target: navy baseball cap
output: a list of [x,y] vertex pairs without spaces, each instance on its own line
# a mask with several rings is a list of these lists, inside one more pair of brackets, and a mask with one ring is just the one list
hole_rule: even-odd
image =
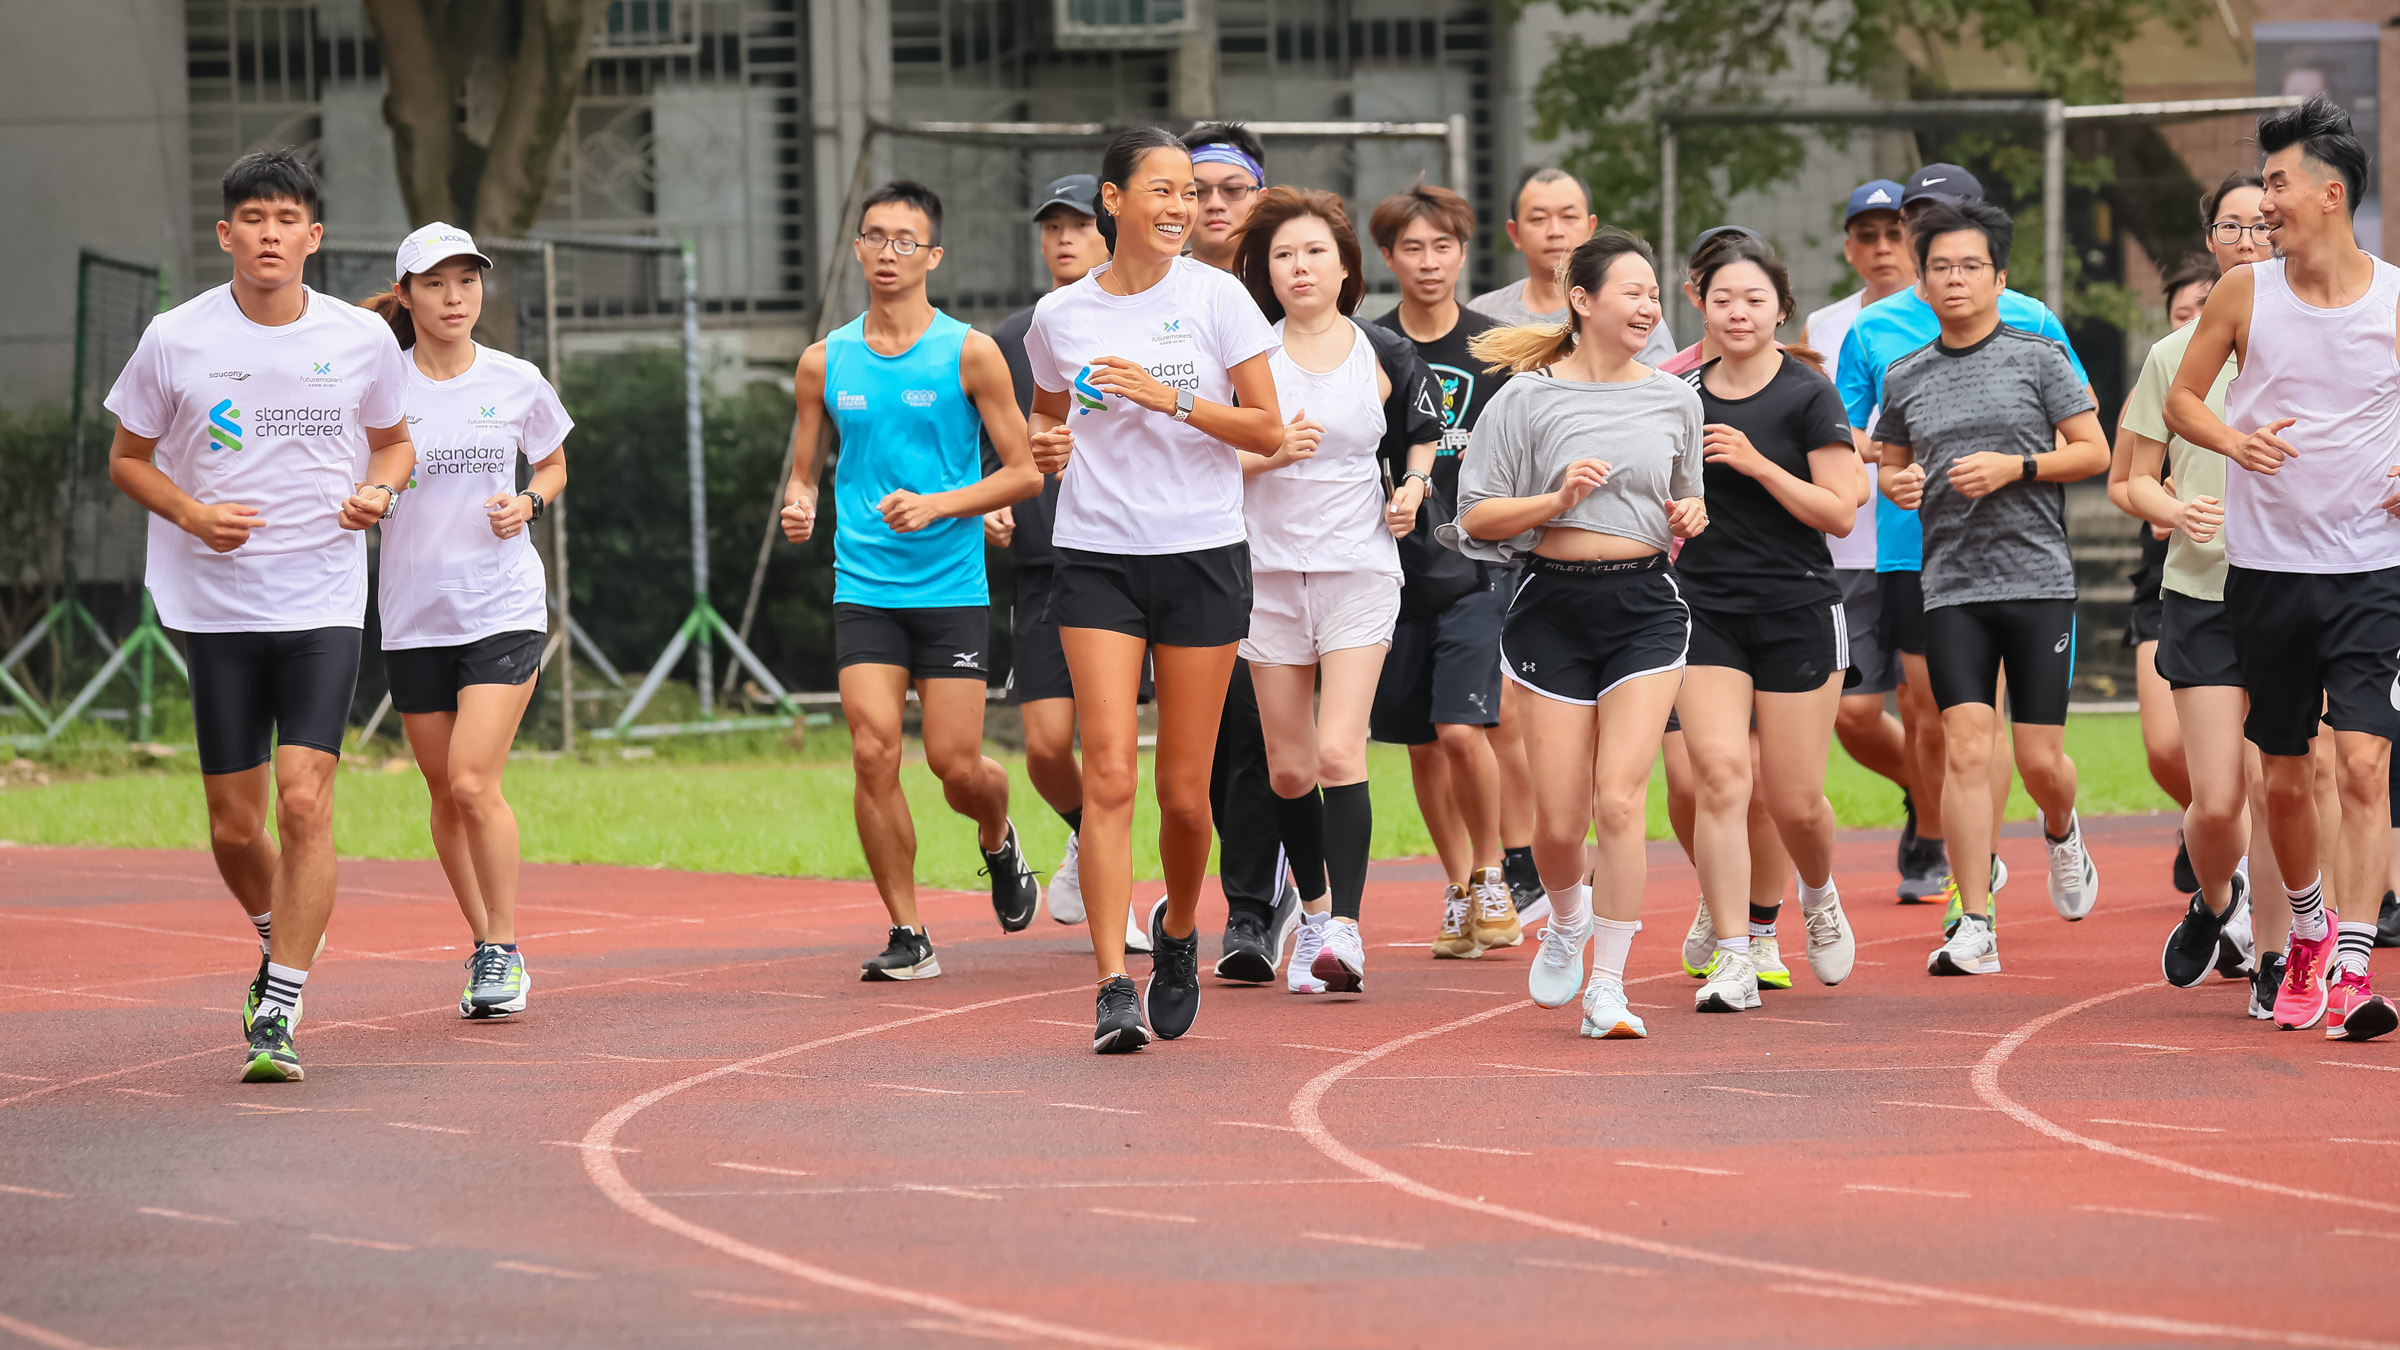
[[1953,164],[1935,163],[1919,168],[1907,181],[1901,200],[1904,205],[1920,200],[1933,200],[1955,205],[1961,202],[1982,200],[1984,194],[1978,180],[1964,168]]
[[1032,217],[1037,220],[1053,206],[1063,205],[1087,217],[1096,217],[1098,213],[1096,202],[1098,187],[1098,176],[1091,174],[1073,174],[1052,181],[1045,190],[1044,199],[1037,207]]
[[1897,212],[1906,190],[1902,184],[1888,179],[1879,179],[1862,184],[1849,195],[1844,218],[1844,226],[1859,215],[1877,211]]

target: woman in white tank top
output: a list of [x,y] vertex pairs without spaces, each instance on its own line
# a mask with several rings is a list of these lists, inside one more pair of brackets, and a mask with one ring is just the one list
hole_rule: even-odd
[[1402,578],[1395,537],[1411,529],[1427,482],[1414,473],[1387,505],[1377,453],[1391,387],[1368,337],[1349,316],[1364,292],[1360,250],[1337,195],[1279,187],[1265,192],[1251,212],[1236,269],[1284,344],[1270,356],[1279,407],[1292,409],[1284,443],[1273,456],[1244,453],[1246,521],[1253,574],[1252,625],[1239,653],[1252,666],[1280,830],[1303,898],[1304,920],[1286,973],[1292,993],[1362,992],[1364,951],[1357,926],[1372,827],[1365,757],[1370,708],[1398,613]]

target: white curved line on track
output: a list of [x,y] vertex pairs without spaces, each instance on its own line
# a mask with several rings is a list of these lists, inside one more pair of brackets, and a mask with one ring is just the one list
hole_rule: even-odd
[[1339,1166],[1419,1199],[1564,1235],[1666,1258],[1925,1301],[2047,1318],[2083,1326],[2201,1339],[2217,1339],[2338,1350],[2396,1350],[2394,1343],[2140,1315],[1976,1294],[1949,1288],[1752,1258],[1646,1239],[1444,1191],[1369,1160],[1334,1137],[1321,1120],[1320,1103],[1331,1088],[1360,1068],[1409,1046],[1533,1006],[1530,1000],[1523,1000],[1391,1040],[1329,1069],[1303,1086],[1290,1102],[1290,1118],[1309,1143]]
[[1999,1084],[2000,1071],[2029,1039],[2053,1024],[2097,1006],[2143,991],[2165,987],[2154,982],[2145,982],[2088,998],[2031,1020],[1996,1042],[1971,1074],[1971,1086],[1980,1100],[2038,1133],[2109,1156],[2134,1161],[2192,1178],[2320,1203],[2400,1214],[2400,1205],[2355,1196],[2289,1186],[2203,1168],[2071,1131],[2016,1101]]
[[1004,997],[837,1033],[708,1070],[650,1091],[623,1103],[593,1124],[580,1143],[587,1176],[606,1197],[633,1217],[726,1255],[838,1291],[893,1302],[978,1325],[1059,1342],[1124,1350],[1173,1350],[1166,1344],[1079,1328],[972,1305],[831,1270],[750,1243],[676,1215],[651,1201],[622,1176],[612,1142],[624,1126],[645,1109],[689,1088],[830,1045],[897,1029],[1032,999],[1089,990],[1088,983],[1065,988]]

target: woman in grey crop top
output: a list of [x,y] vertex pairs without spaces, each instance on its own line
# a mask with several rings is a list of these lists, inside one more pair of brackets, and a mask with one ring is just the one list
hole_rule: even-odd
[[[1583,992],[1582,1034],[1597,1038],[1646,1037],[1646,1027],[1626,1003],[1623,975],[1645,884],[1644,817],[1650,767],[1679,687],[1691,624],[1665,556],[1671,539],[1703,531],[1701,402],[1688,385],[1637,360],[1661,316],[1656,270],[1646,246],[1623,232],[1603,229],[1575,250],[1565,267],[1571,312],[1567,323],[1489,331],[1470,344],[1478,359],[1519,372],[1481,414],[1461,472],[1458,519],[1440,530],[1442,542],[1472,557],[1528,564],[1504,628],[1501,653],[1506,674],[1531,694],[1526,738],[1535,787],[1534,857],[1554,913],[1529,972],[1530,994],[1543,1007],[1560,1007]],[[1596,830],[1599,857],[1590,887],[1581,884],[1586,828]],[[1584,947],[1595,940],[1592,981],[1584,991]]]

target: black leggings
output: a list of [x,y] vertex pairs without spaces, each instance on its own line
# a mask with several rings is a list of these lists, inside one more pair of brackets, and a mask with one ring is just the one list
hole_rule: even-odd
[[2064,726],[2075,656],[2073,599],[1989,601],[1926,609],[1925,615],[1926,656],[1931,689],[1941,710],[1965,704],[1996,705],[1999,675],[2006,668],[2011,721],[2019,724]]
[[207,775],[242,772],[268,762],[276,744],[303,746],[339,756],[359,670],[362,629],[355,627],[330,627],[302,631],[255,633],[193,633],[185,634],[200,768]]
[[1219,876],[1230,909],[1246,908],[1265,921],[1271,913],[1281,887],[1278,865],[1282,842],[1254,687],[1247,662],[1235,659],[1214,753],[1210,793],[1213,822],[1220,839]]

